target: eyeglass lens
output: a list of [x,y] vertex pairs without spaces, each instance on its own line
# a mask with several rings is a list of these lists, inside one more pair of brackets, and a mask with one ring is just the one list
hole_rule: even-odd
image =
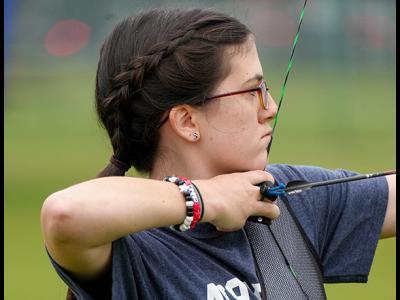
[[263,81],[260,86],[261,90],[261,95],[263,107],[266,111],[268,108],[268,92],[265,81]]

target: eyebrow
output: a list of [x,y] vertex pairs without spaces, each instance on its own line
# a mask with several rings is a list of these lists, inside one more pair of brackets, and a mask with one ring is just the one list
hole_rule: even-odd
[[262,74],[255,74],[254,76],[245,81],[242,85],[243,86],[250,82],[255,80],[260,81],[264,78]]

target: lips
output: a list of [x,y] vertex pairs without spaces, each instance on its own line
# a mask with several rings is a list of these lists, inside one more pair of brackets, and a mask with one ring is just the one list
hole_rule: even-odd
[[268,131],[268,132],[264,134],[261,138],[262,139],[268,137],[270,137],[272,135],[272,131]]

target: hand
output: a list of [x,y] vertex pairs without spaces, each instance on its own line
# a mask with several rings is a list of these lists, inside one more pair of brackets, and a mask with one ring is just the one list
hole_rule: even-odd
[[265,171],[258,170],[253,171],[220,175],[207,180],[195,180],[194,182],[198,187],[203,197],[205,214],[204,213],[203,222],[208,222],[214,225],[220,231],[233,231],[238,230],[244,226],[248,217],[254,215],[267,217],[272,220],[277,218],[280,213],[278,206],[273,202],[265,198],[261,202],[260,188],[255,185],[267,181],[275,182],[271,174]]

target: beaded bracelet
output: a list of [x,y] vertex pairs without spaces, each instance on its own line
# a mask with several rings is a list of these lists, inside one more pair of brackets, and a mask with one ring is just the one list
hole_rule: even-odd
[[202,220],[204,213],[204,204],[201,193],[200,192],[200,191],[196,185],[192,182],[191,182],[198,196],[200,203],[201,211],[200,220],[198,221]]
[[191,229],[195,228],[196,224],[202,219],[204,213],[203,204],[203,200],[199,191],[197,187],[188,179],[184,177],[178,176],[167,176],[162,180],[174,183],[179,187],[180,192],[184,195],[185,199],[186,209],[186,216],[182,224],[172,225],[171,228],[182,232]]

